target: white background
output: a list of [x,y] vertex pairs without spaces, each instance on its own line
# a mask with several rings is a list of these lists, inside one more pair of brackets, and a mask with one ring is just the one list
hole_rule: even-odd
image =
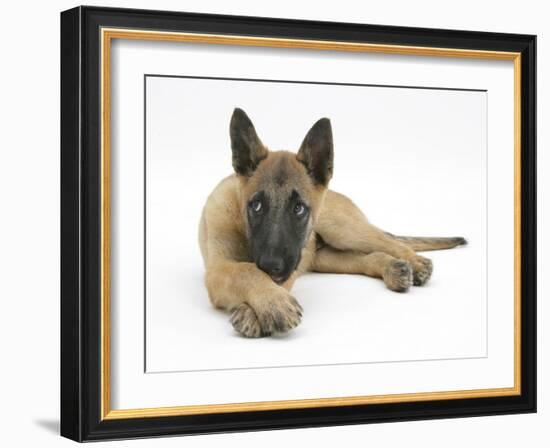
[[[486,156],[486,92],[240,81],[151,77],[147,78],[147,238],[146,302],[147,372],[237,368],[482,357],[487,355],[486,314]],[[409,295],[390,292],[381,281],[358,276],[311,274],[301,277],[292,290],[305,309],[304,323],[283,338],[263,338],[254,342],[236,335],[225,313],[216,312],[209,302],[204,284],[204,268],[197,240],[198,221],[206,198],[218,182],[232,172],[228,124],[234,106],[244,107],[254,122],[261,138],[270,148],[296,151],[309,127],[323,115],[331,118],[335,142],[335,175],[330,187],[349,195],[374,223],[399,234],[465,235],[471,244],[452,252],[426,254],[435,260],[434,278],[423,288],[411,288]],[[496,150],[499,168],[503,150],[500,145]],[[184,349],[191,340],[194,350]],[[511,308],[513,302],[499,298]],[[141,159],[142,151],[132,151]]]
[[[2,128],[3,140],[0,168],[0,180],[4,213],[0,224],[3,272],[2,296],[5,304],[0,331],[3,355],[1,377],[3,392],[1,416],[5,423],[2,435],[4,443],[13,446],[32,444],[69,446],[71,442],[57,438],[59,341],[59,217],[59,130],[58,115],[59,93],[58,35],[59,11],[76,5],[71,2],[57,1],[48,3],[30,2],[4,7],[3,14],[8,18],[1,32],[4,52],[2,77]],[[500,446],[544,446],[543,438],[548,438],[550,420],[546,404],[549,397],[542,373],[547,362],[542,353],[543,345],[550,343],[546,332],[539,327],[539,413],[535,415],[496,417],[257,433],[123,442],[111,446],[207,446],[222,444],[226,446],[275,446],[314,443],[329,446],[341,443],[361,447],[366,443],[390,446],[405,444],[416,446],[457,446],[490,444]],[[343,1],[333,4],[282,2],[265,4],[249,1],[189,1],[184,4],[175,1],[89,2],[105,5],[197,11],[402,25],[530,33],[539,35],[539,80],[544,80],[549,57],[544,54],[546,32],[550,32],[542,2],[481,2],[465,1],[450,14],[448,6],[439,2],[397,2],[368,5]],[[548,104],[547,90],[542,82],[539,88],[539,173],[548,172],[549,166],[542,147]],[[539,297],[544,297],[544,279],[550,272],[541,262],[548,249],[548,238],[541,232],[539,239]],[[547,208],[542,207],[543,195],[549,182],[539,175],[539,227],[547,220]],[[539,299],[539,322],[550,318],[546,307]]]

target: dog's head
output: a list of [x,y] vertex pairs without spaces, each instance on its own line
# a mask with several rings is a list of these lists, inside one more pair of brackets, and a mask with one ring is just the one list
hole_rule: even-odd
[[297,267],[300,261],[302,251],[311,235],[314,224],[318,216],[333,169],[333,145],[331,125],[327,118],[323,118],[316,122],[305,136],[297,154],[285,151],[269,151],[260,140],[250,119],[242,109],[235,109],[231,119],[230,127],[233,167],[241,182],[242,202],[242,212],[245,220],[250,258],[277,283],[282,283],[287,280]]

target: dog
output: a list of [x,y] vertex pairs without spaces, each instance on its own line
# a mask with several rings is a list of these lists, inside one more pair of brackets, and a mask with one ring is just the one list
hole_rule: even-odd
[[202,213],[199,228],[199,243],[206,271],[205,283],[211,303],[217,308],[230,311],[232,327],[243,337],[256,338],[290,331],[301,323],[303,309],[289,292],[297,277],[307,271],[330,273],[360,274],[382,279],[390,291],[405,292],[413,285],[425,285],[432,273],[432,262],[415,252],[452,248],[467,243],[463,237],[433,238],[396,236],[375,227],[349,198],[328,188],[333,172],[334,147],[330,119],[321,118],[308,131],[297,153],[268,150],[258,136],[251,120],[243,110],[235,108],[230,121],[230,136],[234,174],[222,180],[208,197]]

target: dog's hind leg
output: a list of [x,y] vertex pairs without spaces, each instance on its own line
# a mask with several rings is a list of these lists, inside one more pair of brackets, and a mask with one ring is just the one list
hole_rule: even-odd
[[433,268],[430,260],[417,254],[410,246],[397,240],[380,229],[369,223],[366,217],[361,211],[350,199],[343,195],[330,190],[326,194],[323,206],[315,226],[315,230],[328,245],[338,250],[347,251],[357,251],[369,254],[376,252],[382,252],[398,259],[404,259],[411,264],[413,271],[413,284],[422,286],[430,278]]
[[311,270],[318,272],[331,273],[356,274],[360,274],[383,279],[387,287],[393,291],[404,292],[408,290],[412,283],[413,278],[412,273],[412,268],[409,262],[405,260],[396,258],[386,253],[380,252],[374,252],[367,254],[360,252],[342,251],[326,246],[318,250],[311,266]]

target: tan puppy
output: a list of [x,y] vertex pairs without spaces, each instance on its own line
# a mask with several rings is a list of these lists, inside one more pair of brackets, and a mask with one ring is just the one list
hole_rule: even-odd
[[240,109],[235,109],[231,118],[230,129],[234,174],[222,180],[207,199],[200,222],[199,241],[206,269],[205,281],[211,302],[215,307],[232,312],[231,322],[236,331],[247,337],[262,337],[278,332],[286,332],[300,324],[303,309],[289,291],[298,275],[306,271],[359,274],[381,278],[392,291],[405,292],[412,285],[424,285],[432,274],[432,264],[430,260],[415,253],[415,251],[446,249],[467,243],[464,238],[423,238],[394,236],[373,226],[352,201],[345,196],[328,189],[333,170],[333,142],[330,122],[326,117],[317,121],[307,134],[297,154],[284,151],[271,152],[263,145],[247,115]]

